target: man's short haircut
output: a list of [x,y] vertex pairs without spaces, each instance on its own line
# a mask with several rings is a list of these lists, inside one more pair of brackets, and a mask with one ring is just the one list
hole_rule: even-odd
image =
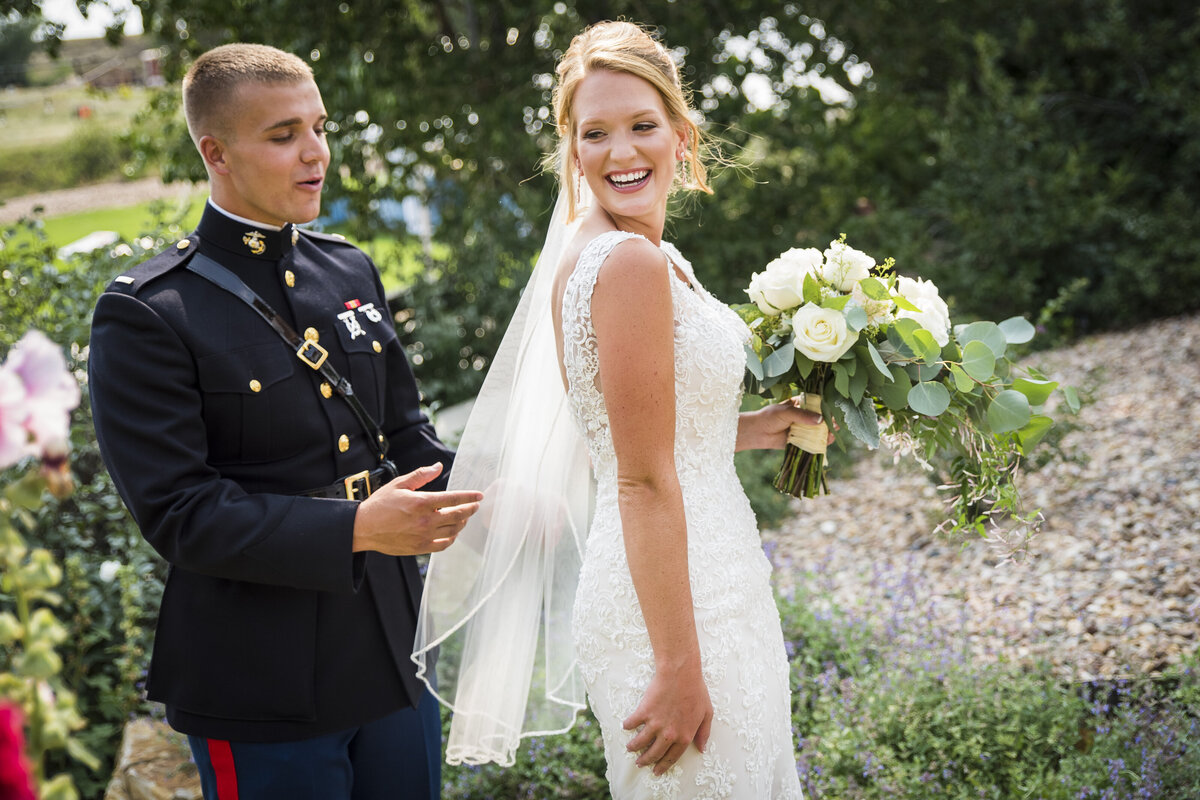
[[190,135],[197,146],[201,137],[225,129],[229,103],[240,86],[247,83],[290,84],[313,80],[311,66],[297,56],[267,45],[243,43],[235,43],[217,47],[204,53],[195,60],[185,76],[182,84],[184,112]]

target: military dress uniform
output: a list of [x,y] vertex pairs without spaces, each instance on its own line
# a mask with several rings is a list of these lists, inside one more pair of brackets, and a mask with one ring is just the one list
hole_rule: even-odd
[[379,456],[349,405],[244,302],[185,267],[200,252],[235,274],[299,333],[320,345],[385,435],[399,475],[440,460],[446,471],[429,489],[442,489],[452,456],[420,409],[417,386],[391,320],[379,274],[366,254],[341,240],[287,226],[277,232],[230,217],[209,203],[194,234],[113,280],[96,304],[90,345],[89,380],[96,431],[103,458],[144,537],[170,563],[147,683],[148,698],[165,703],[169,724],[183,733],[212,740],[267,744],[312,739],[372,722],[405,707],[434,705],[409,660],[422,584],[415,558],[352,552],[352,532],[358,500],[339,497],[346,477],[379,468]]

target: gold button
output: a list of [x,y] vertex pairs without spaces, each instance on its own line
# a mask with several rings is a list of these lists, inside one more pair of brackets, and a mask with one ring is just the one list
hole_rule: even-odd
[[347,435],[341,435],[338,440],[338,447],[339,451],[345,453],[349,448],[349,440]]
[[284,274],[285,283],[289,288],[294,287],[295,283],[295,277],[294,273],[290,270],[286,270]]
[[314,327],[308,327],[304,332],[304,337],[306,341],[319,342],[319,333]]
[[249,387],[251,391],[256,393],[260,392],[262,387],[260,382],[256,379],[252,379],[249,383]]
[[180,250],[184,250],[190,247],[190,240],[186,239],[182,239],[177,242],[176,247]]
[[372,342],[372,347],[376,353],[380,353],[382,349],[381,343],[376,340]]
[[331,397],[333,392],[331,385],[327,382],[322,382],[319,387],[320,391],[323,397],[327,399]]

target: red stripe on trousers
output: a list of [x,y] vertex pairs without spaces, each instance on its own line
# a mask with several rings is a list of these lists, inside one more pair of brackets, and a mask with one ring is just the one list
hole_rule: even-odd
[[218,800],[238,800],[238,789],[236,771],[230,743],[227,741],[208,739],[208,750],[216,781],[217,795]]

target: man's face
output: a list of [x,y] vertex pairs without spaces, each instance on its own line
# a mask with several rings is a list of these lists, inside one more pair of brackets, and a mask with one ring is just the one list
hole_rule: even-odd
[[214,171],[213,199],[226,211],[260,222],[278,225],[309,222],[318,216],[324,177],[331,157],[323,128],[327,114],[318,88],[312,80],[290,84],[249,83],[240,87],[228,103],[230,118],[225,121],[226,136],[201,142],[201,149]]

